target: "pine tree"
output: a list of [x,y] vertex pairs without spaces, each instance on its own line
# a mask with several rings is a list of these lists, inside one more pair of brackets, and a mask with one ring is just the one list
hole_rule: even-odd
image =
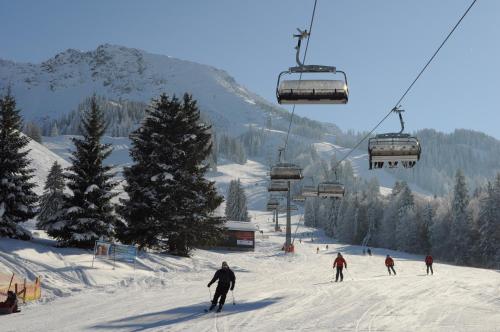
[[81,130],[83,138],[73,138],[75,150],[72,154],[71,160],[72,164],[65,175],[68,187],[73,194],[64,197],[64,210],[55,221],[59,227],[53,227],[49,234],[57,238],[61,245],[85,248],[92,248],[97,239],[110,239],[113,235],[114,226],[117,221],[114,211],[114,206],[110,200],[118,194],[112,192],[116,185],[113,179],[112,167],[103,165],[103,162],[113,150],[109,144],[101,144],[100,141],[106,130],[102,112],[97,105],[95,97],[90,101],[90,109],[82,114]]
[[31,234],[18,224],[36,216],[36,210],[35,205],[39,199],[33,191],[35,184],[29,181],[33,178],[33,169],[29,169],[30,161],[28,157],[29,150],[26,149],[30,139],[21,134],[22,120],[16,107],[15,99],[11,95],[9,90],[6,96],[0,99],[0,237],[4,236],[26,240],[30,239]]
[[35,141],[39,143],[42,143],[42,136],[40,127],[34,122],[29,121],[25,126],[23,132],[29,137]]
[[479,218],[479,235],[478,252],[481,263],[486,266],[495,267],[495,263],[498,263],[496,255],[500,248],[500,174],[498,174],[494,184],[488,183],[487,189],[484,197],[481,201],[481,206]]
[[247,202],[246,196],[239,179],[235,180],[231,180],[230,183],[227,194],[225,213],[228,220],[241,221],[248,221]]
[[203,177],[208,167],[204,162],[212,149],[210,127],[200,122],[199,109],[191,96],[185,94],[182,101],[162,95],[154,102],[140,128],[131,135],[132,147],[130,152],[134,163],[131,167],[125,168],[124,173],[127,183],[125,190],[130,198],[122,201],[120,212],[126,222],[120,229],[119,236],[125,242],[138,244],[142,247],[158,247],[179,255],[188,255],[194,247],[212,243],[221,237],[223,218],[214,216],[213,212],[222,203],[223,198],[218,195],[213,182],[208,181]]
[[434,209],[430,202],[428,202],[423,209],[419,225],[418,235],[420,246],[422,253],[427,254],[431,253],[431,230],[433,225],[434,219]]
[[51,137],[58,136],[59,136],[59,130],[57,124],[57,122],[54,122],[52,126],[50,131],[50,135]]
[[[64,205],[64,192],[65,184],[63,170],[60,164],[55,160],[50,170],[46,181],[43,195],[40,202],[40,210],[38,216],[37,228],[52,232],[53,227],[61,217]],[[54,226],[58,229],[57,225]]]
[[470,227],[471,217],[469,209],[468,211],[469,197],[465,177],[462,172],[463,171],[458,170],[455,177],[455,184],[452,203],[452,209],[451,214],[452,220],[450,233],[451,247],[451,253],[456,263],[462,264],[467,263],[471,243],[470,242]]

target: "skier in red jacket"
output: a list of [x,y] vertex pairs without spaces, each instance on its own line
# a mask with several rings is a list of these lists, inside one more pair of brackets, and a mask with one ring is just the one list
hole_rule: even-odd
[[385,264],[388,270],[390,276],[391,274],[391,268],[393,272],[395,276],[396,275],[396,271],[394,269],[394,260],[389,256],[391,255],[387,255],[385,260]]
[[340,280],[342,283],[343,279],[343,273],[342,271],[344,266],[345,266],[347,270],[347,264],[341,253],[338,253],[337,257],[334,262],[333,265],[334,270],[336,267],[336,277],[335,282],[339,282],[338,281],[340,275]]
[[427,268],[427,275],[429,274],[429,270],[431,271],[431,275],[433,275],[433,270],[432,266],[433,262],[433,257],[431,255],[427,255],[425,259],[425,263]]

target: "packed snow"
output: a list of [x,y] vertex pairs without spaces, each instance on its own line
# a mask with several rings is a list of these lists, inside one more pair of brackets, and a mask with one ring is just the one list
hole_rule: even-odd
[[[433,276],[426,276],[423,257],[373,247],[373,256],[362,255],[362,247],[341,244],[323,235],[321,231],[299,225],[295,243],[296,253],[286,255],[280,250],[284,240],[284,232],[273,232],[272,214],[262,211],[266,195],[265,186],[256,180],[264,177],[267,169],[259,163],[249,162],[244,165],[222,165],[210,178],[217,181],[222,193],[231,179],[240,178],[249,198],[250,215],[263,234],[256,232],[256,249],[252,252],[234,252],[219,250],[196,250],[190,259],[154,253],[141,253],[135,266],[119,262],[113,270],[113,262],[96,260],[92,269],[92,253],[83,250],[67,248],[55,248],[42,232],[35,231],[35,240],[28,242],[5,239],[0,240],[0,271],[10,271],[31,278],[42,276],[43,300],[21,307],[22,313],[1,317],[0,322],[3,331],[272,331],[497,331],[500,324],[500,271],[453,266],[435,262]],[[223,260],[227,261],[237,276],[234,293],[229,293],[222,314],[203,313],[216,287],[207,288],[207,284]],[[343,283],[333,283],[332,263],[338,251],[343,253],[348,265]],[[398,276],[389,276],[383,263],[386,253],[395,259]],[[293,232],[300,220],[300,211],[292,217]],[[284,228],[284,216],[280,214],[280,225]]]

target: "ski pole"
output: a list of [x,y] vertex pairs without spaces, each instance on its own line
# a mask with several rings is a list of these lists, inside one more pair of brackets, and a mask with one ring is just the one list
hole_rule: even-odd
[[346,271],[348,272],[349,276],[350,277],[353,282],[354,280],[352,276],[348,270],[346,266]]
[[213,301],[212,300],[212,296],[210,287],[208,288],[209,292],[209,302]]
[[236,305],[234,295],[234,291],[231,291],[232,295],[233,303],[233,305]]

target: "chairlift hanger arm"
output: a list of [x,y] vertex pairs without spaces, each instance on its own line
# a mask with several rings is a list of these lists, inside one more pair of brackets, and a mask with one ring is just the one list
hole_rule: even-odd
[[303,62],[300,61],[300,51],[302,39],[308,38],[310,34],[309,33],[306,28],[304,31],[303,29],[303,31],[298,28],[297,29],[299,33],[300,34],[294,34],[293,36],[294,38],[298,38],[297,46],[295,47],[296,51],[296,62],[300,68],[301,67],[304,66]]
[[400,108],[402,106],[398,106],[393,108],[392,111],[398,114],[401,126],[400,134],[404,132],[404,121],[402,116],[402,112],[406,111]]

